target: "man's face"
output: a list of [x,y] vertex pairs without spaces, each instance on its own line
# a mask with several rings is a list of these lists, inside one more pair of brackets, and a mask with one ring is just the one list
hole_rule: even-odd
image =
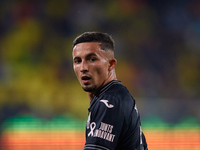
[[99,43],[95,42],[88,42],[86,43],[80,43],[75,46],[73,50],[73,65],[75,73],[82,87],[86,92],[90,92],[92,93],[96,92],[99,88],[106,84],[107,79],[108,81],[109,73],[109,65],[108,52],[101,49]]

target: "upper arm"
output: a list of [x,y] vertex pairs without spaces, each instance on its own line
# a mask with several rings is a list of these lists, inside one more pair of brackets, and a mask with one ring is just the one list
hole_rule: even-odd
[[124,120],[124,116],[122,112],[121,111],[120,105],[116,102],[118,101],[113,101],[112,98],[103,98],[102,101],[99,101],[98,105],[95,110],[96,111],[91,112],[89,127],[86,131],[86,145],[92,144],[94,146],[102,146],[111,150],[115,148],[117,144],[122,128]]

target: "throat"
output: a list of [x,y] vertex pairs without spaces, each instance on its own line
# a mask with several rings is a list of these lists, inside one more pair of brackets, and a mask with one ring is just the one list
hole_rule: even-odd
[[91,102],[95,94],[96,93],[87,92],[87,94],[89,98],[90,102]]

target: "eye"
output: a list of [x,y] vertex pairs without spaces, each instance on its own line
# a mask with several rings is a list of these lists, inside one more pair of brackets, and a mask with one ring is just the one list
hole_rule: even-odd
[[74,62],[75,64],[79,64],[81,61],[81,59],[75,59]]
[[93,62],[97,59],[95,58],[90,58],[90,61]]

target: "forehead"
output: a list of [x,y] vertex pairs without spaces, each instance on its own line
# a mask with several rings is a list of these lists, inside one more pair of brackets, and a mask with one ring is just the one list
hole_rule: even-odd
[[106,51],[102,50],[99,44],[100,43],[94,42],[88,42],[86,43],[80,43],[74,46],[73,50],[73,54],[74,58],[76,56],[82,56],[86,55],[90,53],[101,53]]

